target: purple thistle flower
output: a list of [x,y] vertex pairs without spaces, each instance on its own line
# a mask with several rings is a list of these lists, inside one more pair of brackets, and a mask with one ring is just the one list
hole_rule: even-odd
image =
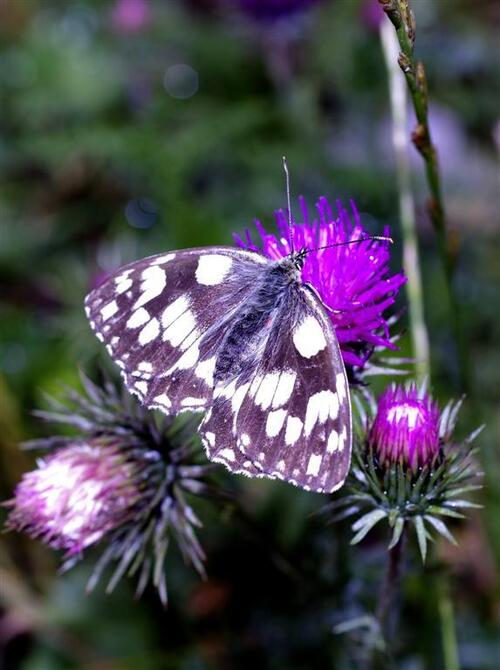
[[6,524],[11,528],[27,532],[31,536],[41,539],[53,548],[66,550],[69,556],[80,552],[87,547],[100,541],[104,535],[118,527],[128,519],[139,498],[138,471],[136,463],[127,460],[117,447],[90,441],[63,447],[45,458],[39,460],[37,469],[25,474],[15,490],[14,499],[8,503],[13,507]]
[[[339,246],[308,253],[302,272],[302,278],[316,289],[327,308],[339,342],[346,365],[362,367],[375,347],[398,349],[390,339],[388,324],[383,314],[395,301],[395,297],[399,289],[407,280],[402,273],[389,276],[389,242],[368,240],[357,244]],[[311,249],[361,239],[368,234],[361,224],[355,205],[351,200],[351,208],[354,224],[342,204],[338,201],[336,218],[327,199],[322,196],[316,205],[318,217],[310,220],[304,198],[299,199],[303,222],[293,224],[294,248],[298,250],[304,247]],[[254,222],[261,239],[260,244],[254,244],[247,228],[245,241],[235,234],[235,242],[241,247],[259,251],[271,259],[278,259],[290,253],[287,211],[279,210],[276,214],[278,236],[266,232],[259,221]],[[383,235],[390,234],[387,227]]]
[[242,11],[256,20],[266,22],[271,22],[288,18],[307,11],[314,5],[318,4],[321,0],[237,0]]
[[440,449],[440,437],[439,433],[440,419],[439,407],[427,393],[421,391],[414,385],[404,387],[393,384],[379,397],[377,413],[370,430],[368,440],[370,445],[376,452],[381,463],[386,464],[399,463],[408,465],[411,469],[416,470],[419,466],[429,465],[433,462]]

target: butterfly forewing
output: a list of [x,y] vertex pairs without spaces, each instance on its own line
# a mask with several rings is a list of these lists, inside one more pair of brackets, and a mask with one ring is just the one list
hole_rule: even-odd
[[130,264],[120,269],[101,286],[88,295],[85,304],[91,326],[121,369],[127,388],[149,407],[157,407],[169,415],[186,410],[201,410],[211,405],[214,367],[224,335],[230,327],[234,313],[250,294],[267,259],[255,253],[224,247],[211,247],[173,252],[144,259]]
[[282,479],[307,489],[322,492],[331,492],[341,486],[348,472],[351,448],[351,410],[346,375],[338,344],[330,322],[317,298],[303,285],[290,291],[287,301],[277,310],[262,353],[234,379],[216,386],[212,405],[200,428],[205,447],[210,458],[225,465],[231,471],[252,476],[264,476]]

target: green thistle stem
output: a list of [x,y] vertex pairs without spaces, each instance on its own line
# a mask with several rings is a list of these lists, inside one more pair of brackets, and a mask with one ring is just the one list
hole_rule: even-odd
[[412,135],[412,141],[424,160],[426,176],[431,196],[428,205],[428,211],[436,235],[445,277],[453,329],[457,350],[462,387],[467,390],[469,386],[469,372],[467,346],[462,332],[458,302],[453,289],[454,257],[449,247],[437,152],[431,137],[428,112],[427,80],[423,64],[416,59],[414,54],[415,26],[414,17],[408,0],[379,0],[395,29],[400,49],[398,63],[405,76],[417,120],[417,124]]
[[454,616],[454,612],[453,603],[450,596],[448,581],[445,576],[441,576],[438,580],[438,603],[442,637],[444,670],[459,670],[460,668]]
[[[383,637],[386,642],[392,638],[397,624],[397,618],[394,614],[394,603],[398,594],[400,586],[402,574],[402,568],[405,544],[405,533],[404,531],[399,541],[392,549],[387,552],[387,562],[385,576],[379,594],[378,602],[375,615],[380,627],[380,631]],[[373,667],[376,667],[376,661],[374,657]]]
[[397,170],[400,218],[403,240],[403,264],[408,280],[407,286],[410,326],[415,364],[416,377],[420,383],[430,376],[430,363],[429,340],[424,317],[423,295],[416,226],[414,201],[411,188],[409,157],[409,143],[406,131],[407,123],[407,98],[405,85],[397,64],[398,41],[389,23],[384,21],[379,29],[388,77],[391,105],[394,146]]

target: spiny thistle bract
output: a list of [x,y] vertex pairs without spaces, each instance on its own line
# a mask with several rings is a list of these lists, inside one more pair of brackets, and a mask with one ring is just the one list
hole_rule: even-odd
[[412,382],[404,386],[391,385],[381,396],[377,403],[372,395],[365,391],[365,403],[355,396],[359,419],[357,423],[352,468],[345,487],[343,496],[322,508],[332,522],[346,518],[357,517],[352,525],[354,533],[352,544],[360,542],[382,519],[387,521],[392,531],[389,549],[396,547],[408,522],[415,527],[422,560],[426,557],[428,540],[432,540],[436,533],[454,543],[455,541],[446,524],[446,520],[465,518],[461,510],[480,506],[461,497],[482,487],[476,482],[481,475],[474,460],[477,449],[471,445],[483,427],[476,430],[460,442],[455,441],[453,434],[462,400],[448,402],[441,413],[424,386],[417,388]]
[[[294,249],[315,249],[329,245],[342,245],[314,251],[307,255],[302,272],[302,279],[313,286],[326,306],[337,336],[345,364],[349,372],[357,368],[364,368],[375,348],[394,350],[398,348],[389,334],[389,322],[384,313],[394,304],[399,289],[407,280],[402,273],[390,275],[389,265],[390,255],[388,242],[368,239],[364,242],[353,244],[345,244],[369,236],[361,224],[355,205],[351,201],[352,219],[340,202],[336,202],[337,212],[336,216],[327,199],[322,196],[316,205],[317,217],[310,219],[304,199],[299,200],[303,222],[293,222]],[[248,228],[244,239],[234,235],[235,242],[241,247],[258,251],[275,261],[291,253],[290,247],[287,212],[280,210],[276,214],[278,235],[268,234],[259,221],[254,222],[261,240],[254,244]],[[387,228],[383,235],[390,234]]]
[[47,422],[63,424],[77,430],[77,436],[56,436],[30,441],[26,446],[50,451],[38,463],[38,468],[24,476],[8,506],[12,507],[6,526],[39,538],[53,548],[65,550],[63,569],[68,569],[81,559],[83,550],[100,542],[106,545],[89,581],[88,590],[92,590],[101,578],[104,570],[112,563],[117,564],[105,589],[110,592],[124,574],[138,576],[137,594],[141,595],[149,581],[153,581],[163,603],[168,602],[164,562],[169,544],[174,539],[186,561],[203,577],[205,555],[194,530],[202,525],[186,498],[186,493],[207,498],[221,497],[222,493],[206,478],[216,466],[198,463],[197,454],[199,443],[196,430],[199,419],[187,413],[175,419],[154,416],[109,382],[99,387],[83,376],[84,395],[69,389],[64,403],[50,399],[51,411],[40,411],[35,413]]

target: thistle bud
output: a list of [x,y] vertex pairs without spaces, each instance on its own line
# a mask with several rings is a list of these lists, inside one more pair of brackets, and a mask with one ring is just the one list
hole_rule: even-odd
[[413,385],[406,388],[392,384],[379,398],[378,403],[377,413],[369,431],[368,440],[369,445],[377,454],[380,463],[387,465],[398,463],[407,465],[413,471],[432,462],[440,450],[439,427],[439,408],[426,393],[419,394],[417,387]]
[[479,506],[463,497],[482,486],[478,483],[479,472],[474,457],[475,449],[472,444],[482,427],[459,442],[453,435],[462,401],[451,401],[441,410],[424,387],[418,388],[412,383],[405,386],[391,385],[377,400],[369,393],[364,394],[368,403],[358,402],[359,418],[353,454],[353,465],[342,495],[324,508],[332,520],[354,517],[352,544],[359,543],[380,521],[386,521],[391,529],[390,549],[397,545],[405,528],[410,524],[415,529],[421,556],[425,560],[428,540],[437,534],[450,541],[456,542],[447,527],[447,520],[464,518],[463,510]]

